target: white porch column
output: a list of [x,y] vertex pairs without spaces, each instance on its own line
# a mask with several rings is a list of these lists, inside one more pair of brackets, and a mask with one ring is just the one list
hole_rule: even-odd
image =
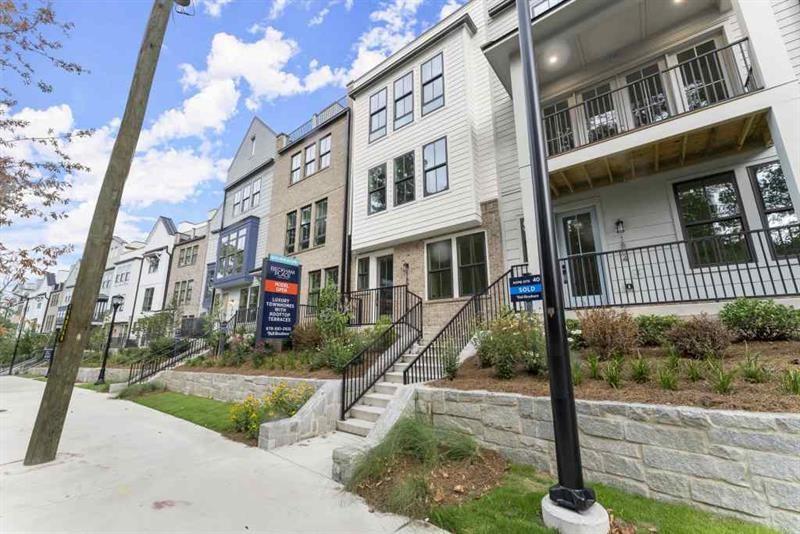
[[740,27],[749,38],[754,66],[766,88],[784,85],[789,89],[779,94],[787,96],[771,104],[768,118],[770,131],[780,160],[796,212],[800,213],[800,84],[795,75],[790,58],[773,10],[770,2],[753,0],[733,0],[733,7],[736,13]]

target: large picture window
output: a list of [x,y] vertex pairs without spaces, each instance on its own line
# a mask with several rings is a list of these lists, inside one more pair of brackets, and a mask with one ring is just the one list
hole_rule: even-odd
[[285,253],[290,254],[294,253],[295,249],[297,221],[297,215],[296,210],[287,214],[286,219]]
[[763,226],[768,235],[774,254],[781,257],[800,254],[800,221],[794,208],[783,171],[779,162],[776,161],[749,168],[750,176],[757,198]]
[[483,232],[459,237],[456,240],[459,277],[459,295],[463,297],[478,294],[485,290],[487,286],[487,269],[485,239]]
[[413,151],[394,159],[394,205],[397,206],[414,200],[415,196],[415,184],[414,153]]
[[314,241],[315,245],[323,245],[326,241],[327,217],[327,199],[323,199],[316,202],[315,209],[315,218]]
[[751,252],[738,190],[733,172],[728,172],[675,185],[676,202],[684,232],[689,259],[693,267],[699,267],[751,261]]
[[368,170],[368,213],[371,214],[386,210],[386,163]]
[[421,65],[421,70],[422,92],[422,114],[424,115],[441,107],[444,105],[444,87],[443,64],[443,56],[441,53]]
[[393,93],[394,101],[394,128],[397,129],[410,123],[413,121],[413,72],[410,72],[394,82],[394,89]]
[[451,239],[440,241],[427,244],[427,279],[428,299],[431,300],[449,298],[453,298],[453,287],[452,258]]
[[247,235],[247,228],[244,227],[220,237],[220,248],[218,278],[225,278],[229,276],[242,273],[244,265],[244,257]]
[[311,205],[301,208],[300,225],[300,232],[299,247],[301,251],[309,248],[311,241]]
[[423,147],[423,167],[424,175],[425,195],[431,195],[445,190],[449,187],[448,179],[447,156],[447,147],[446,138],[442,138],[438,140],[428,144]]
[[387,88],[381,90],[370,97],[370,112],[369,135],[369,141],[372,142],[385,136],[387,132]]

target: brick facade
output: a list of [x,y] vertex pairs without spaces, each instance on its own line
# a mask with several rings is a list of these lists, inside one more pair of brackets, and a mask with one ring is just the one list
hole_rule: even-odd
[[[173,251],[170,269],[170,274],[167,286],[166,301],[166,306],[169,307],[175,297],[175,286],[177,282],[192,280],[192,288],[191,297],[188,302],[182,303],[179,307],[183,316],[195,316],[199,315],[204,292],[204,285],[206,266],[206,258],[208,241],[207,236],[203,236],[176,244]],[[195,246],[199,246],[194,264],[178,266],[182,249],[187,251]]]

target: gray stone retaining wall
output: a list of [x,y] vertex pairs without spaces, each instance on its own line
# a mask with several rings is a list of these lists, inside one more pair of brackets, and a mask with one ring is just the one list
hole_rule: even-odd
[[[116,368],[106,367],[105,382],[127,382],[129,375],[129,368]],[[80,367],[75,381],[83,383],[96,381],[99,375],[100,367]],[[44,376],[47,372],[47,366],[42,367],[33,367],[26,370],[24,373],[39,376]]]
[[[704,509],[770,525],[788,532],[800,533],[800,415],[716,410],[686,407],[577,400],[583,466],[588,479],[656,499],[685,502]],[[549,399],[482,391],[463,391],[423,387],[417,388],[416,411],[428,415],[434,424],[458,429],[474,436],[482,446],[496,450],[512,461],[532,465],[555,476],[555,465],[552,418]]]

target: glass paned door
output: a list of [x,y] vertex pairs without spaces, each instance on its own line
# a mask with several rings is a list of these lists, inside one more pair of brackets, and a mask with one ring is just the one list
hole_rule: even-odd
[[542,112],[548,155],[552,156],[574,149],[574,144],[573,131],[568,102],[564,100],[554,104],[543,107]]
[[567,256],[561,261],[563,281],[567,286],[567,296],[570,300],[571,306],[603,304],[603,288],[600,263],[596,253],[599,252],[599,229],[593,209],[558,215],[562,250]]
[[688,111],[698,109],[728,99],[728,93],[718,55],[716,51],[716,45],[714,41],[710,40],[677,54],[677,59],[679,63],[685,97]]
[[379,316],[385,315],[389,317],[393,320],[395,319],[392,314],[393,306],[393,292],[391,288],[394,284],[393,275],[393,255],[385,255],[377,258],[378,284],[380,289],[379,294],[378,310]]
[[658,64],[653,64],[626,75],[626,82],[628,86],[628,94],[634,127],[636,128],[660,121],[670,116],[668,105],[667,96],[663,86]]
[[614,106],[613,96],[610,83],[604,83],[581,93],[586,121],[588,142],[590,143],[611,137],[619,133],[619,125],[617,112]]

